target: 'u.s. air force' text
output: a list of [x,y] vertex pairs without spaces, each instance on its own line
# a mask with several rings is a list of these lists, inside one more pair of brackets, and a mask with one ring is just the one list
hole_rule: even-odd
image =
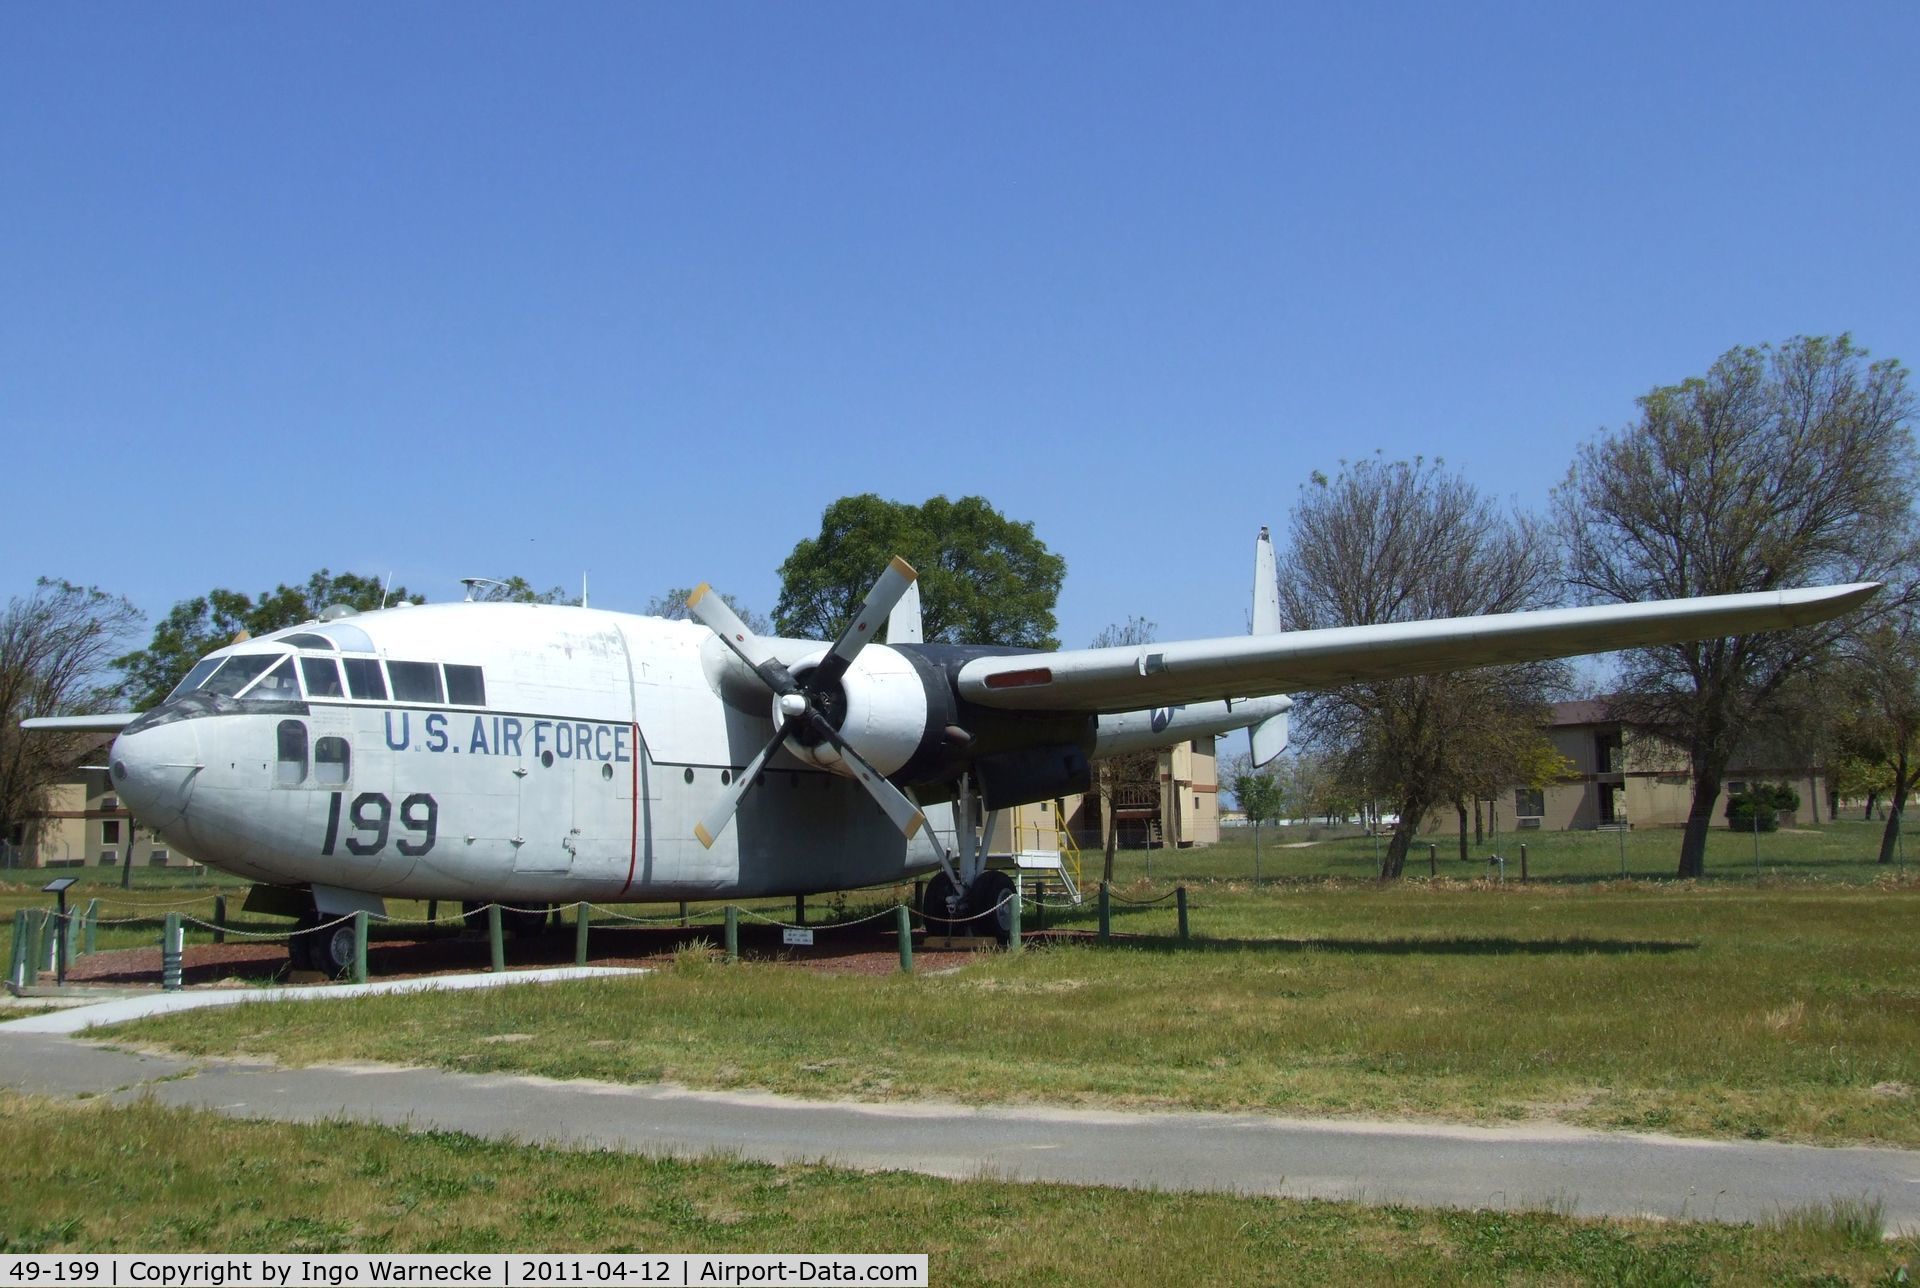
[[412,748],[426,752],[540,758],[548,753],[555,758],[626,763],[631,759],[631,725],[580,721],[524,720],[520,717],[427,713],[419,722],[419,738],[416,743],[411,711],[389,711],[384,713],[386,745],[394,752]]

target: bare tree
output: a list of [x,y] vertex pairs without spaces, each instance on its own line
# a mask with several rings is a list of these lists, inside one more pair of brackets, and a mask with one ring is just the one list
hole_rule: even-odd
[[[1118,827],[1117,811],[1126,802],[1158,798],[1159,792],[1159,752],[1151,750],[1122,753],[1096,761],[1093,767],[1104,835],[1103,883],[1111,884],[1117,847]],[[1124,622],[1111,624],[1101,630],[1091,641],[1090,647],[1099,648],[1151,644],[1156,638],[1157,624],[1142,617],[1129,616]]]
[[[1370,460],[1344,465],[1336,479],[1316,473],[1295,510],[1280,578],[1283,611],[1292,629],[1315,629],[1515,611],[1548,605],[1557,590],[1555,559],[1537,521],[1520,514],[1503,514],[1461,476],[1417,457],[1412,463]],[[1560,663],[1531,664],[1353,685],[1298,698],[1294,711],[1303,740],[1340,752],[1341,777],[1367,797],[1386,796],[1399,814],[1382,865],[1382,878],[1400,876],[1414,831],[1434,806],[1463,799],[1528,732],[1537,738],[1546,698],[1567,682]]]
[[11,598],[0,618],[0,838],[11,843],[21,823],[42,808],[48,787],[69,768],[86,743],[85,737],[20,730],[22,719],[79,713],[101,702],[103,673],[125,638],[143,617],[129,601],[95,589],[42,578],[30,596]]
[[1644,395],[1636,423],[1584,445],[1555,503],[1572,585],[1585,602],[1626,602],[1875,580],[1895,583],[1859,613],[1806,628],[1636,650],[1623,654],[1619,715],[1687,749],[1693,793],[1677,870],[1682,877],[1702,875],[1706,838],[1728,763],[1738,744],[1781,710],[1777,698],[1790,681],[1819,666],[1846,635],[1899,608],[1912,591],[1916,550],[1913,504],[1917,470],[1905,369],[1891,359],[1873,363],[1844,335],[1836,339],[1796,338],[1779,347],[1733,349],[1704,375]]
[[[675,587],[653,597],[642,611],[646,615],[660,617],[669,620],[686,620],[689,615],[687,606],[693,587]],[[721,592],[720,597],[741,619],[751,631],[758,635],[770,634],[773,628],[768,618],[743,604],[730,593]]]

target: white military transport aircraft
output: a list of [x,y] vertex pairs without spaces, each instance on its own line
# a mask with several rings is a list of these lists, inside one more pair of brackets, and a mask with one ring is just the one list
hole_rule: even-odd
[[[690,622],[565,606],[474,602],[326,612],[320,620],[214,650],[155,708],[143,714],[27,720],[27,727],[115,730],[110,777],[139,823],[198,859],[296,896],[306,927],[355,909],[381,910],[385,895],[515,904],[732,898],[839,891],[927,875],[924,910],[937,918],[977,918],[985,931],[1006,933],[1008,876],[988,867],[982,843],[996,810],[1088,790],[1092,759],[1248,728],[1260,764],[1286,746],[1286,691],[1789,627],[1837,616],[1875,593],[1872,584],[1288,633],[1281,631],[1272,547],[1261,530],[1250,636],[1056,652],[921,642],[915,570],[896,557],[835,643],[757,637],[704,585],[689,598]],[[349,930],[294,938],[296,963],[338,972],[352,950]],[[944,826],[924,826],[936,806]]]

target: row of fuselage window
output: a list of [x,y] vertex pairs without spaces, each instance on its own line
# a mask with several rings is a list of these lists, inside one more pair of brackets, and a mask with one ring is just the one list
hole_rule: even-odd
[[372,657],[327,657],[263,654],[248,654],[201,661],[174,692],[174,696],[194,691],[255,700],[347,699],[480,707],[486,704],[483,670],[479,666],[425,662],[387,661]]

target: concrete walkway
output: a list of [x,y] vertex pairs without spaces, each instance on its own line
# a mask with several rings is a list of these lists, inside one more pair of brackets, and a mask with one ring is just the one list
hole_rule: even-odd
[[1138,1114],[1035,1108],[978,1108],[938,1103],[873,1104],[807,1101],[793,1098],[374,1066],[289,1067],[236,1060],[198,1061],[115,1051],[57,1034],[21,1032],[17,1023],[0,1027],[0,1087],[45,1096],[103,1095],[211,1110],[239,1117],[298,1122],[337,1118],[566,1147],[696,1155],[718,1152],[771,1162],[823,1160],[864,1169],[899,1169],[949,1176],[1236,1192],[1477,1208],[1546,1208],[1585,1215],[1639,1215],[1746,1222],[1836,1198],[1878,1198],[1890,1233],[1920,1235],[1920,1152],[1684,1140],[1547,1126],[1476,1128],[1208,1114]]

